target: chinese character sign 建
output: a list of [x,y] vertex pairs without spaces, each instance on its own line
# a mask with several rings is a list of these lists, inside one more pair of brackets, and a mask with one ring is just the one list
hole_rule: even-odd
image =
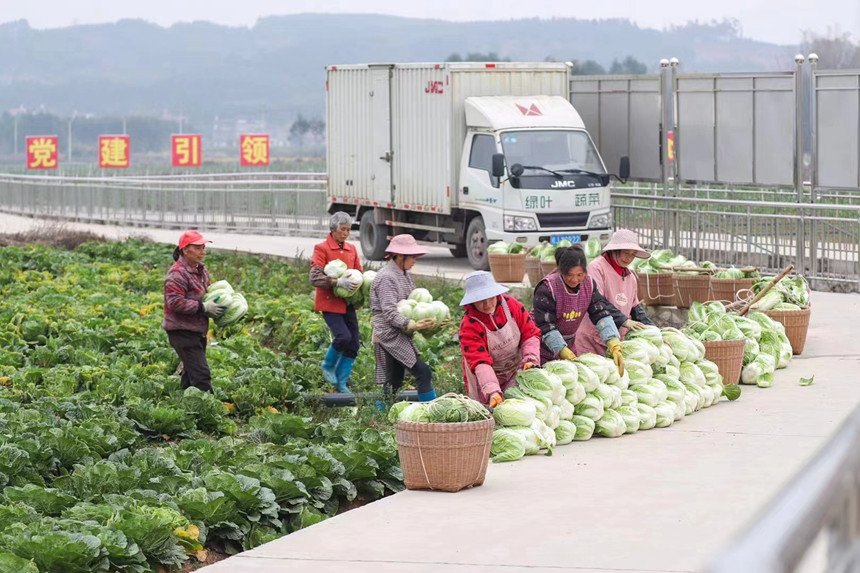
[[130,138],[126,135],[109,135],[105,136],[99,136],[99,168],[128,168],[130,164]]

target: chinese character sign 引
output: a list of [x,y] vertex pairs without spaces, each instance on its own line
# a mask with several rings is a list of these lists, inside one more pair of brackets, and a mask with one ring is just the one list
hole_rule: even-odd
[[269,136],[256,134],[244,134],[240,136],[240,166],[268,166],[270,162],[270,157]]
[[32,136],[26,138],[26,157],[28,169],[54,169],[58,167],[58,136]]
[[99,168],[128,168],[130,164],[130,137],[126,135],[109,135],[105,136],[99,136]]
[[201,155],[201,135],[197,134],[193,135],[172,135],[172,165],[175,167],[196,167],[200,166],[202,162]]

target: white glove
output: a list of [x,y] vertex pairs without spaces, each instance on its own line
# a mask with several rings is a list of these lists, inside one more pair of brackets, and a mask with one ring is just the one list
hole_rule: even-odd
[[622,326],[632,330],[641,330],[647,328],[646,324],[631,319],[627,319]]
[[216,318],[220,317],[225,311],[227,307],[226,305],[217,303],[213,300],[208,301],[203,303],[204,313],[210,317]]
[[354,293],[361,286],[357,284],[350,281],[344,276],[337,280],[336,286],[344,289],[350,293]]

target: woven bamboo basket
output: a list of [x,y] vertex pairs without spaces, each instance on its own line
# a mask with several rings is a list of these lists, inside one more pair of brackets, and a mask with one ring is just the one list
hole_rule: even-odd
[[689,308],[693,302],[708,302],[708,296],[710,276],[706,275],[698,275],[672,274],[673,291],[674,295],[673,300],[675,306],[679,308]]
[[804,348],[807,336],[809,323],[811,316],[811,309],[808,307],[804,309],[791,311],[779,311],[771,310],[762,312],[777,322],[782,323],[785,328],[786,334],[792,347],[793,354],[800,355]]
[[455,492],[465,488],[482,485],[485,479],[495,422],[491,418],[483,421],[458,423],[421,423],[396,421],[396,440],[406,488],[414,490],[428,489]]
[[498,282],[518,283],[522,282],[525,275],[525,261],[526,257],[525,253],[515,254],[500,254],[488,253],[490,268],[494,278]]
[[674,303],[673,283],[671,274],[662,273],[637,274],[638,300],[648,305],[656,305],[669,306]]
[[709,284],[709,289],[708,300],[733,302],[737,301],[737,294],[742,291],[750,290],[754,281],[752,278],[736,279],[719,279],[711,278]]
[[543,277],[544,275],[541,266],[540,258],[527,256],[524,263],[526,275],[528,276],[531,286],[536,286]]
[[543,274],[545,276],[556,270],[558,264],[554,261],[550,262],[540,262],[541,267],[541,271]]
[[714,341],[702,341],[705,348],[705,358],[715,363],[720,373],[723,377],[723,383],[727,385],[732,384],[738,384],[743,366],[745,339],[738,340]]

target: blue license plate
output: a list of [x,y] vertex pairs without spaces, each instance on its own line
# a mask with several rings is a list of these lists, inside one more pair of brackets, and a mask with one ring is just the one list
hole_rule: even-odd
[[581,242],[581,235],[577,234],[567,234],[563,235],[551,235],[550,242],[552,245],[556,245],[563,240],[568,240],[572,243],[576,243]]

